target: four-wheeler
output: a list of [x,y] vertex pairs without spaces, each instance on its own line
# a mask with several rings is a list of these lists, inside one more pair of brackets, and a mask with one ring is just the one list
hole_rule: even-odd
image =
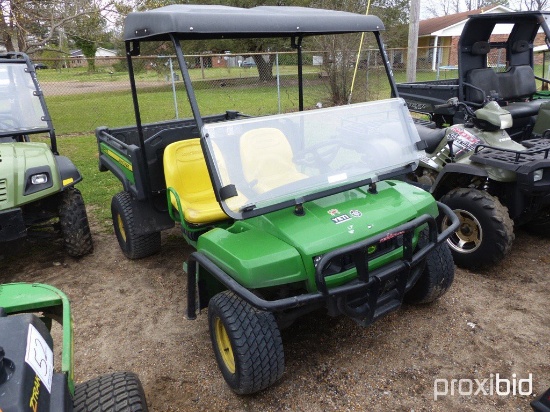
[[[92,252],[93,245],[84,203],[81,193],[74,185],[83,179],[74,164],[66,157],[58,154],[54,129],[43,94],[36,77],[35,68],[28,56],[22,53],[0,54],[0,245],[18,244],[30,234],[39,235],[50,234],[46,229],[53,228],[62,235],[66,251],[69,255],[77,257]],[[30,136],[49,140],[49,145],[43,141],[31,142]]]
[[[465,124],[457,124],[444,129],[431,129],[422,125],[417,125],[420,137],[426,144],[426,154],[422,157],[419,167],[407,177],[431,192],[434,197],[451,208],[459,218],[460,226],[448,240],[456,265],[468,268],[479,268],[498,262],[510,251],[514,237],[514,222],[518,225],[524,225],[539,234],[550,234],[550,140],[543,138],[525,140],[520,144],[512,140],[506,131],[512,124],[512,118],[509,112],[493,101],[474,112],[469,106],[453,98],[444,107],[459,107],[469,116]],[[444,218],[441,223],[444,229],[449,224]]]
[[550,80],[536,76],[534,72],[535,62],[534,54],[535,40],[538,32],[545,33],[547,45],[550,37],[550,12],[533,12],[487,13],[469,16],[459,39],[458,48],[458,78],[398,84],[397,87],[400,97],[404,98],[410,110],[430,114],[438,127],[449,125],[464,123],[468,115],[463,106],[449,106],[444,104],[454,97],[474,109],[481,108],[488,101],[493,100],[510,112],[514,123],[506,128],[512,139],[518,141],[531,138],[532,129],[541,103],[545,99],[534,99],[537,95],[536,80],[548,84]]
[[[148,411],[143,390],[137,374],[124,372],[118,372],[92,379],[81,384],[75,385],[74,378],[73,345],[73,323],[68,297],[57,288],[45,284],[11,283],[0,285],[0,411],[5,412],[34,411],[41,412],[105,412],[109,411],[132,412],[144,412]],[[54,343],[51,333],[53,319],[61,325],[62,343],[60,371],[55,369],[54,362]]]
[[[430,303],[444,294],[454,279],[454,263],[445,239],[458,227],[458,217],[424,190],[393,178],[416,169],[423,147],[404,101],[398,98],[304,111],[303,43],[309,36],[366,33],[378,46],[387,75],[390,97],[396,95],[395,84],[380,34],[384,27],[379,17],[301,7],[257,7],[249,9],[221,6],[174,5],[148,11],[130,13],[125,21],[124,36],[137,126],[114,129],[102,127],[95,132],[98,140],[100,170],[109,170],[120,179],[125,189],[112,199],[114,229],[123,251],[130,258],[143,257],[160,249],[160,231],[179,221],[185,240],[196,249],[186,261],[188,318],[196,319],[196,310],[207,306],[211,340],[218,365],[228,385],[238,394],[254,393],[275,383],[284,373],[284,354],[280,330],[305,314],[324,308],[330,316],[347,315],[364,327],[401,306],[403,302]],[[298,55],[298,112],[252,118],[231,109],[220,115],[202,116],[182,47],[188,41],[227,38],[286,38]],[[139,56],[142,43],[152,41],[172,43],[194,118],[141,125],[140,108],[132,61]],[[451,223],[439,234],[437,218]]]

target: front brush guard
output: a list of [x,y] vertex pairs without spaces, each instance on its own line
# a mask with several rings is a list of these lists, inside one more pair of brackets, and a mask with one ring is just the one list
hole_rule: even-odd
[[[444,241],[457,229],[459,222],[457,217],[448,206],[437,201],[438,209],[451,221],[451,225],[438,235],[436,219],[426,214],[414,219],[387,232],[329,252],[322,257],[316,268],[315,279],[318,291],[275,300],[265,300],[241,285],[214,263],[210,258],[198,251],[191,254],[187,263],[187,315],[188,319],[196,319],[197,297],[197,269],[199,264],[228,289],[257,309],[273,312],[295,309],[301,306],[319,304],[324,302],[331,312],[339,312],[351,317],[363,325],[368,325],[379,317],[400,307],[404,295],[417,281],[427,254]],[[367,252],[368,248],[390,238],[403,235],[403,257],[375,270],[369,271],[368,267]],[[357,278],[351,282],[328,289],[323,271],[331,259],[342,254],[352,254],[358,274]],[[413,240],[415,229],[428,224],[428,243],[415,251],[413,250]],[[389,290],[384,290],[380,286],[395,280],[395,286]],[[413,276],[410,274],[417,268]]]

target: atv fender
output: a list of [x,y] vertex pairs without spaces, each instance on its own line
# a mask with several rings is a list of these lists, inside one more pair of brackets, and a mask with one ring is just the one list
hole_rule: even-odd
[[435,199],[439,199],[447,192],[452,181],[454,179],[460,175],[466,175],[482,177],[488,177],[488,174],[486,170],[470,164],[456,163],[452,163],[445,166],[443,170],[439,174],[430,191]]
[[55,158],[62,185],[63,188],[73,186],[82,180],[82,176],[76,167],[68,157],[57,155],[56,154]]

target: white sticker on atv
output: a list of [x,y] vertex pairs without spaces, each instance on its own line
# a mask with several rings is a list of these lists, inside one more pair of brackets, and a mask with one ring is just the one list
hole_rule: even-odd
[[460,126],[454,126],[450,128],[451,131],[448,135],[448,137],[452,138],[453,142],[454,155],[457,157],[463,153],[469,152],[474,150],[477,145],[482,141],[471,133],[465,130]]
[[25,356],[25,360],[29,365],[33,369],[48,391],[51,393],[51,389],[53,374],[53,352],[39,332],[33,325],[29,325],[26,350]]

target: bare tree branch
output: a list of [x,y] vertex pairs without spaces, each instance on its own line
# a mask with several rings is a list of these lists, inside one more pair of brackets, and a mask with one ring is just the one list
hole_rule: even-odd
[[8,51],[24,51],[30,53],[49,45],[57,36],[76,21],[83,17],[89,16],[94,13],[117,13],[118,0],[108,0],[102,1],[78,0],[74,1],[64,0],[31,1],[13,0],[0,0],[0,8],[2,15],[0,19],[0,33]]

